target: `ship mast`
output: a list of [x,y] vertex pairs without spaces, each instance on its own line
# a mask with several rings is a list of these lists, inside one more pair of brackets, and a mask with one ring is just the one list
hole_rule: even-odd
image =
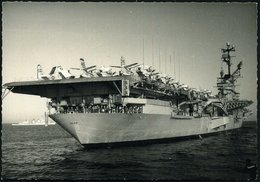
[[237,66],[237,68],[231,75],[231,68],[232,62],[231,57],[234,57],[230,55],[231,52],[235,52],[235,47],[233,44],[231,47],[230,43],[226,43],[226,48],[222,49],[221,48],[222,55],[221,60],[227,64],[228,72],[227,74],[224,74],[224,71],[222,67],[220,73],[220,78],[218,78],[217,86],[219,91],[219,97],[223,99],[225,98],[228,100],[238,99],[238,97],[239,93],[235,91],[235,84],[236,80],[240,77],[240,72],[242,64],[242,62],[241,60]]
[[228,75],[226,76],[230,77],[231,75],[231,59],[230,52],[235,52],[235,48],[233,44],[233,46],[230,45],[230,43],[226,43],[227,48],[225,49],[221,49],[222,53],[223,53],[222,56],[222,61],[226,63],[228,66]]

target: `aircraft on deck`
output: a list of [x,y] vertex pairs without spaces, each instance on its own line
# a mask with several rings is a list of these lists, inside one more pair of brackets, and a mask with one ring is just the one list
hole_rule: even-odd
[[159,76],[159,72],[155,72],[155,69],[151,66],[143,65],[139,65],[141,66],[138,66],[136,71],[140,77],[142,77],[144,79],[148,80],[150,79],[155,81],[157,76],[158,74]]
[[87,78],[94,77],[95,76],[93,72],[96,68],[96,65],[91,66],[87,67],[86,68],[85,60],[82,58],[80,58],[80,60],[81,68],[70,68],[76,70],[81,70],[82,72],[83,73],[79,76],[82,78],[83,76],[83,78]]
[[[56,66],[54,67],[53,67],[50,73],[50,75],[55,75],[53,74],[58,73],[58,75],[59,75],[61,79],[70,79],[75,78],[75,76],[71,74],[69,70],[64,69],[60,66]],[[56,77],[58,77],[57,75]]]
[[55,78],[53,77],[49,74],[48,75],[44,74],[43,73],[42,67],[39,63],[37,66],[37,79],[42,80],[52,80]]
[[121,56],[121,66],[109,66],[115,68],[119,68],[121,69],[118,75],[132,75],[135,73],[131,70],[134,68],[140,65],[138,63],[134,63],[127,65],[125,65],[125,58]]
[[76,77],[70,73],[69,70],[64,69],[60,66],[57,66],[53,67],[48,75],[44,75],[42,69],[41,65],[39,64],[38,63],[37,70],[37,79],[47,80],[64,79],[71,79]]
[[113,73],[112,68],[103,66],[99,66],[101,67],[95,69],[95,74],[100,77],[113,76],[114,76],[116,72],[114,72]]

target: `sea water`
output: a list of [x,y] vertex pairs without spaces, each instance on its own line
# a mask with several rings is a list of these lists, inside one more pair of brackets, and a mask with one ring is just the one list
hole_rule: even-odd
[[2,124],[2,179],[26,179],[71,180],[84,179],[88,180],[105,179],[134,180],[132,179],[150,180],[154,179],[165,180],[244,180],[248,179],[249,174],[245,173],[245,160],[249,159],[256,164],[257,157],[256,122],[246,125],[240,129],[222,133],[210,137],[160,144],[152,144],[144,146],[107,148],[95,149],[85,149],[73,138],[58,125],[50,126],[14,126],[7,124]]

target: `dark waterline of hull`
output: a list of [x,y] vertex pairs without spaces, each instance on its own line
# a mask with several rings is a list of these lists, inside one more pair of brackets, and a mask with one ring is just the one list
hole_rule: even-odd
[[107,143],[89,144],[82,144],[84,147],[84,149],[96,149],[109,148],[107,149],[113,148],[128,147],[132,147],[145,146],[155,144],[163,144],[177,142],[188,140],[194,140],[201,139],[204,137],[208,137],[216,135],[219,135],[223,133],[229,133],[233,131],[239,130],[241,128],[237,128],[237,129],[228,130],[224,131],[209,133],[197,135],[183,136],[179,137],[167,138],[158,139],[142,140],[136,141],[118,142]]

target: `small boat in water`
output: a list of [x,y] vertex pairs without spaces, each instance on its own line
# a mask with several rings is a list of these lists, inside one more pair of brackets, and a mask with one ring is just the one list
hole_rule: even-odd
[[36,120],[35,121],[34,119],[30,121],[28,120],[18,123],[12,123],[12,126],[35,126],[42,125],[46,126],[51,125],[55,125],[56,123],[52,121],[45,122],[45,121],[40,119]]

